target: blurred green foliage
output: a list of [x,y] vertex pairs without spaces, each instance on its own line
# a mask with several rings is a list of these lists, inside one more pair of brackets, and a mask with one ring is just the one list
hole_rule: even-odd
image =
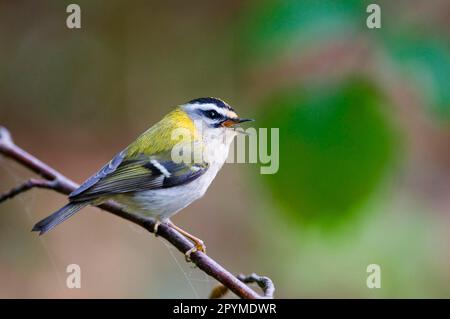
[[370,83],[361,79],[354,79],[337,86],[319,86],[308,89],[294,89],[278,94],[267,101],[261,115],[260,126],[265,127],[280,127],[280,160],[282,164],[278,173],[274,175],[263,175],[264,180],[268,183],[277,200],[281,203],[290,217],[297,221],[308,222],[316,222],[329,225],[345,220],[375,189],[393,162],[395,151],[396,136],[385,113],[387,106],[379,91]]
[[[243,16],[239,41],[240,45],[246,49],[242,51],[244,63],[252,64],[258,61],[269,64],[284,52],[295,51],[299,53],[314,46],[341,39],[356,38],[358,34],[364,34],[365,39],[371,39],[377,49],[382,50],[391,59],[394,67],[393,72],[397,72],[406,77],[419,89],[430,105],[430,111],[435,113],[437,118],[450,119],[450,87],[449,83],[450,65],[450,42],[448,36],[440,32],[436,32],[435,28],[428,26],[415,25],[406,18],[394,19],[394,15],[401,12],[401,7],[382,10],[383,27],[375,33],[365,27],[366,7],[371,2],[354,0],[344,1],[324,0],[326,1],[264,0],[250,8]],[[385,4],[381,0],[381,7],[386,8]]]
[[[448,202],[438,202],[430,193],[422,193],[419,200],[413,189],[423,182],[417,175],[428,175],[430,184],[437,185],[429,173],[436,170],[435,161],[441,162],[437,174],[446,174],[445,150],[428,148],[422,144],[433,144],[439,135],[434,128],[450,118],[450,47],[444,1],[429,3],[422,1],[376,1],[381,5],[382,29],[371,30],[366,27],[366,6],[374,1],[315,1],[265,0],[256,2],[241,13],[237,42],[242,70],[249,72],[258,83],[249,86],[257,91],[257,126],[280,128],[280,171],[274,175],[259,175],[256,182],[267,186],[267,199],[261,210],[271,212],[266,226],[284,233],[281,239],[275,240],[270,249],[264,245],[263,256],[271,249],[273,266],[284,281],[279,284],[295,292],[309,290],[303,296],[425,297],[448,295],[449,291],[441,282],[448,282],[448,254],[438,247],[445,236],[439,224],[447,225],[443,216],[428,206],[428,200],[448,208]],[[369,290],[365,285],[365,267],[373,262],[381,264],[383,271],[383,290]],[[409,185],[403,178],[412,180]],[[444,183],[432,188],[442,188]]]
[[435,35],[425,36],[421,34],[410,34],[406,32],[400,32],[393,31],[386,32],[384,44],[389,55],[402,73],[420,89],[429,107],[429,111],[435,115],[435,119],[450,121],[450,41],[444,41]]
[[361,13],[366,11],[364,1],[355,0],[341,1],[326,0],[322,1],[308,0],[304,1],[288,0],[263,0],[250,8],[243,16],[243,25],[239,25],[240,35],[239,39],[246,49],[243,54],[249,62],[257,57],[269,59],[275,54],[279,53],[289,47],[307,48],[311,42],[322,41],[340,34],[348,36],[351,28],[356,28],[364,22],[364,17]]
[[[355,75],[335,77],[331,84],[321,78],[314,84],[296,80],[295,75],[279,88],[268,90],[263,99],[265,107],[259,114],[265,120],[258,124],[267,127],[280,127],[281,170],[277,175],[264,177],[279,201],[291,217],[298,221],[332,225],[357,212],[360,205],[373,193],[394,162],[399,141],[385,111],[392,107],[373,79],[362,71],[357,71]],[[374,54],[372,64],[381,69],[387,65],[392,68],[387,71],[409,81],[426,100],[429,110],[442,119],[450,115],[450,90],[448,78],[450,71],[450,59],[448,42],[440,36],[427,36],[434,32],[432,28],[416,29],[408,18],[392,19],[393,15],[403,9],[392,7],[388,11],[382,3],[383,28],[374,33],[365,26],[367,1],[290,1],[268,0],[259,2],[243,14],[239,41],[245,66],[252,68],[265,67],[276,67],[286,59],[295,62],[295,51],[300,64],[303,52],[332,43],[355,41],[363,34],[365,41],[371,42],[370,51],[384,53],[380,55]],[[380,64],[380,57],[388,57]]]

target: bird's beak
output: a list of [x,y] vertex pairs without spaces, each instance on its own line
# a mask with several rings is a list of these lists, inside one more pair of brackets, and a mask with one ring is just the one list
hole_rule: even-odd
[[254,121],[254,119],[242,118],[230,118],[221,123],[223,127],[232,127],[238,124],[246,122]]

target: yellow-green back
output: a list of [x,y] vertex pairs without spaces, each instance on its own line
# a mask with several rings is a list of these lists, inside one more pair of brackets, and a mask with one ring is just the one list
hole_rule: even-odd
[[[193,141],[197,140],[198,134],[194,123],[186,113],[179,107],[176,107],[173,111],[169,113],[161,120],[138,137],[136,141],[129,145],[127,149],[127,157],[131,157],[139,153],[147,154],[148,155],[169,151],[178,143],[187,138]],[[183,132],[189,132],[189,137],[183,137],[173,133],[175,129],[179,129]]]

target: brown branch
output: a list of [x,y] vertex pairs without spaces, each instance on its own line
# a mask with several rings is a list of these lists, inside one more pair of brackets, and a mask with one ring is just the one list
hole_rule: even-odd
[[[243,282],[247,284],[252,283],[257,283],[259,287],[263,290],[264,298],[273,298],[274,293],[275,289],[274,285],[271,279],[267,277],[257,275],[257,274],[253,273],[252,275],[246,276],[241,274],[236,277]],[[229,290],[229,288],[223,285],[219,285],[214,288],[210,295],[210,299],[215,299],[222,298]]]
[[56,181],[51,181],[40,179],[31,178],[25,182],[7,192],[0,194],[0,203],[1,203],[16,196],[33,188],[41,188],[52,189],[56,188],[57,184]]
[[[15,161],[41,176],[44,180],[31,179],[31,180],[2,195],[2,201],[36,187],[47,188],[54,190],[62,194],[67,195],[77,188],[79,185],[16,145],[14,143],[9,132],[6,128],[0,127],[0,154],[10,158]],[[217,280],[228,289],[232,291],[239,297],[249,299],[254,299],[263,298],[241,280],[224,268],[214,260],[200,251],[196,251],[190,255],[190,259],[195,263],[198,268]],[[111,201],[98,206],[99,208],[136,224],[144,228],[150,232],[153,232],[155,224],[153,220],[131,214],[121,209],[119,205]],[[193,247],[193,244],[187,239],[176,231],[162,223],[157,229],[157,234],[168,241],[181,252],[184,254]]]

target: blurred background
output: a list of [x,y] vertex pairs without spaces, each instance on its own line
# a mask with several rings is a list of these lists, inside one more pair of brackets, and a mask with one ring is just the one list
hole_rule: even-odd
[[[450,2],[443,0],[376,1],[381,7],[381,29],[368,29],[366,7],[371,1],[275,1],[123,1],[75,1],[81,6],[81,30],[66,28],[66,6],[74,1],[0,1],[0,124],[9,128],[17,144],[80,183],[148,127],[177,105],[199,96],[223,97],[245,117],[253,117],[260,128],[280,128],[280,169],[276,175],[260,175],[260,164],[226,164],[204,198],[190,206],[172,220],[207,242],[208,254],[234,273],[257,273],[271,277],[277,286],[276,297],[408,298],[450,297],[450,20]],[[32,225],[64,204],[67,199],[51,191],[34,190],[0,205],[0,298],[122,298],[207,297],[216,282],[185,262],[182,254],[127,221],[90,207],[41,238],[30,232]],[[0,158],[0,193],[34,175],[4,158]],[[74,263],[81,266],[81,289],[66,288],[66,266]],[[381,289],[366,288],[366,266],[373,263],[381,266]]]

